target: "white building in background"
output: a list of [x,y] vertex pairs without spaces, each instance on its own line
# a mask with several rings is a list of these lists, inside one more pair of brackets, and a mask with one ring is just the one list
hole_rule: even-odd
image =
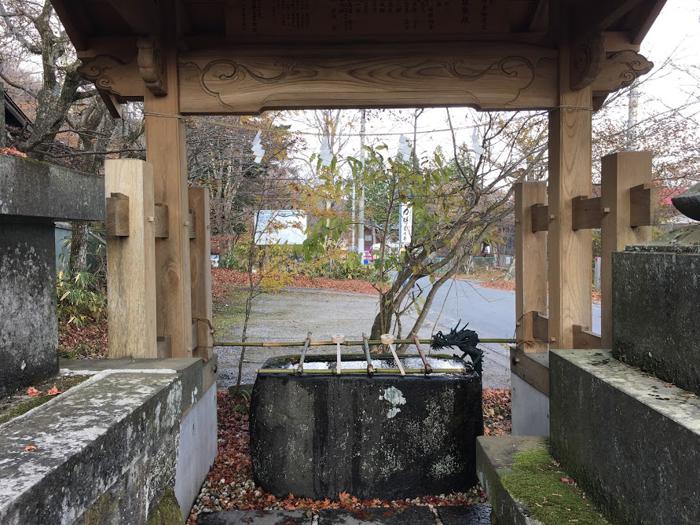
[[307,218],[306,212],[299,210],[261,210],[258,214],[257,226],[255,234],[257,245],[272,245],[277,244],[300,245],[306,240]]

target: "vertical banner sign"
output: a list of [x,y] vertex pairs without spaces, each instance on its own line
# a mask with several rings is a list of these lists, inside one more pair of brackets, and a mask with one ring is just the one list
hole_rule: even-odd
[[412,238],[412,232],[413,214],[412,205],[409,203],[401,203],[400,208],[399,242],[400,250],[410,245]]

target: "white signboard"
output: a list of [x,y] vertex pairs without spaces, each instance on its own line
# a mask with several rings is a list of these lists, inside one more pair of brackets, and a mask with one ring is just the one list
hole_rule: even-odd
[[400,249],[410,245],[412,238],[412,232],[413,214],[412,205],[409,203],[401,203],[400,208],[399,240]]
[[256,234],[256,245],[265,245],[282,244],[297,245],[302,244],[306,239],[307,217],[305,211],[295,210],[261,210],[258,215]]

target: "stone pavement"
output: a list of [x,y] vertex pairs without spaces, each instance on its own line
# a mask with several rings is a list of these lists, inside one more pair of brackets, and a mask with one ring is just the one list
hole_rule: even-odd
[[381,508],[367,509],[353,513],[343,510],[322,510],[317,515],[308,516],[304,511],[226,511],[200,515],[198,525],[235,525],[243,524],[266,525],[491,525],[489,505],[473,505],[468,507],[411,507],[403,509],[389,509]]

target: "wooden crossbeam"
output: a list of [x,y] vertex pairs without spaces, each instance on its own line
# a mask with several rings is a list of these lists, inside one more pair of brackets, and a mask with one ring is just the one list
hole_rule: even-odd
[[632,187],[629,191],[630,205],[630,226],[634,228],[642,226],[651,226],[653,223],[653,191],[649,182]]
[[114,192],[106,200],[106,225],[105,225],[107,236],[112,237],[128,237],[129,233],[129,197],[123,194]]
[[580,325],[573,325],[573,336],[575,348],[590,349],[598,349],[602,348],[601,343],[601,336],[591,331],[589,327],[584,327]]
[[539,203],[531,205],[531,230],[533,234],[542,231],[548,231],[549,227],[549,221],[554,218],[550,214],[548,205]]
[[539,353],[527,352],[518,347],[511,347],[510,351],[511,365],[511,371],[519,377],[545,395],[549,395],[549,368],[539,360],[535,358]]
[[603,215],[610,212],[610,208],[603,208],[601,204],[601,197],[591,197],[579,196],[573,198],[572,205],[572,230],[600,228]]

